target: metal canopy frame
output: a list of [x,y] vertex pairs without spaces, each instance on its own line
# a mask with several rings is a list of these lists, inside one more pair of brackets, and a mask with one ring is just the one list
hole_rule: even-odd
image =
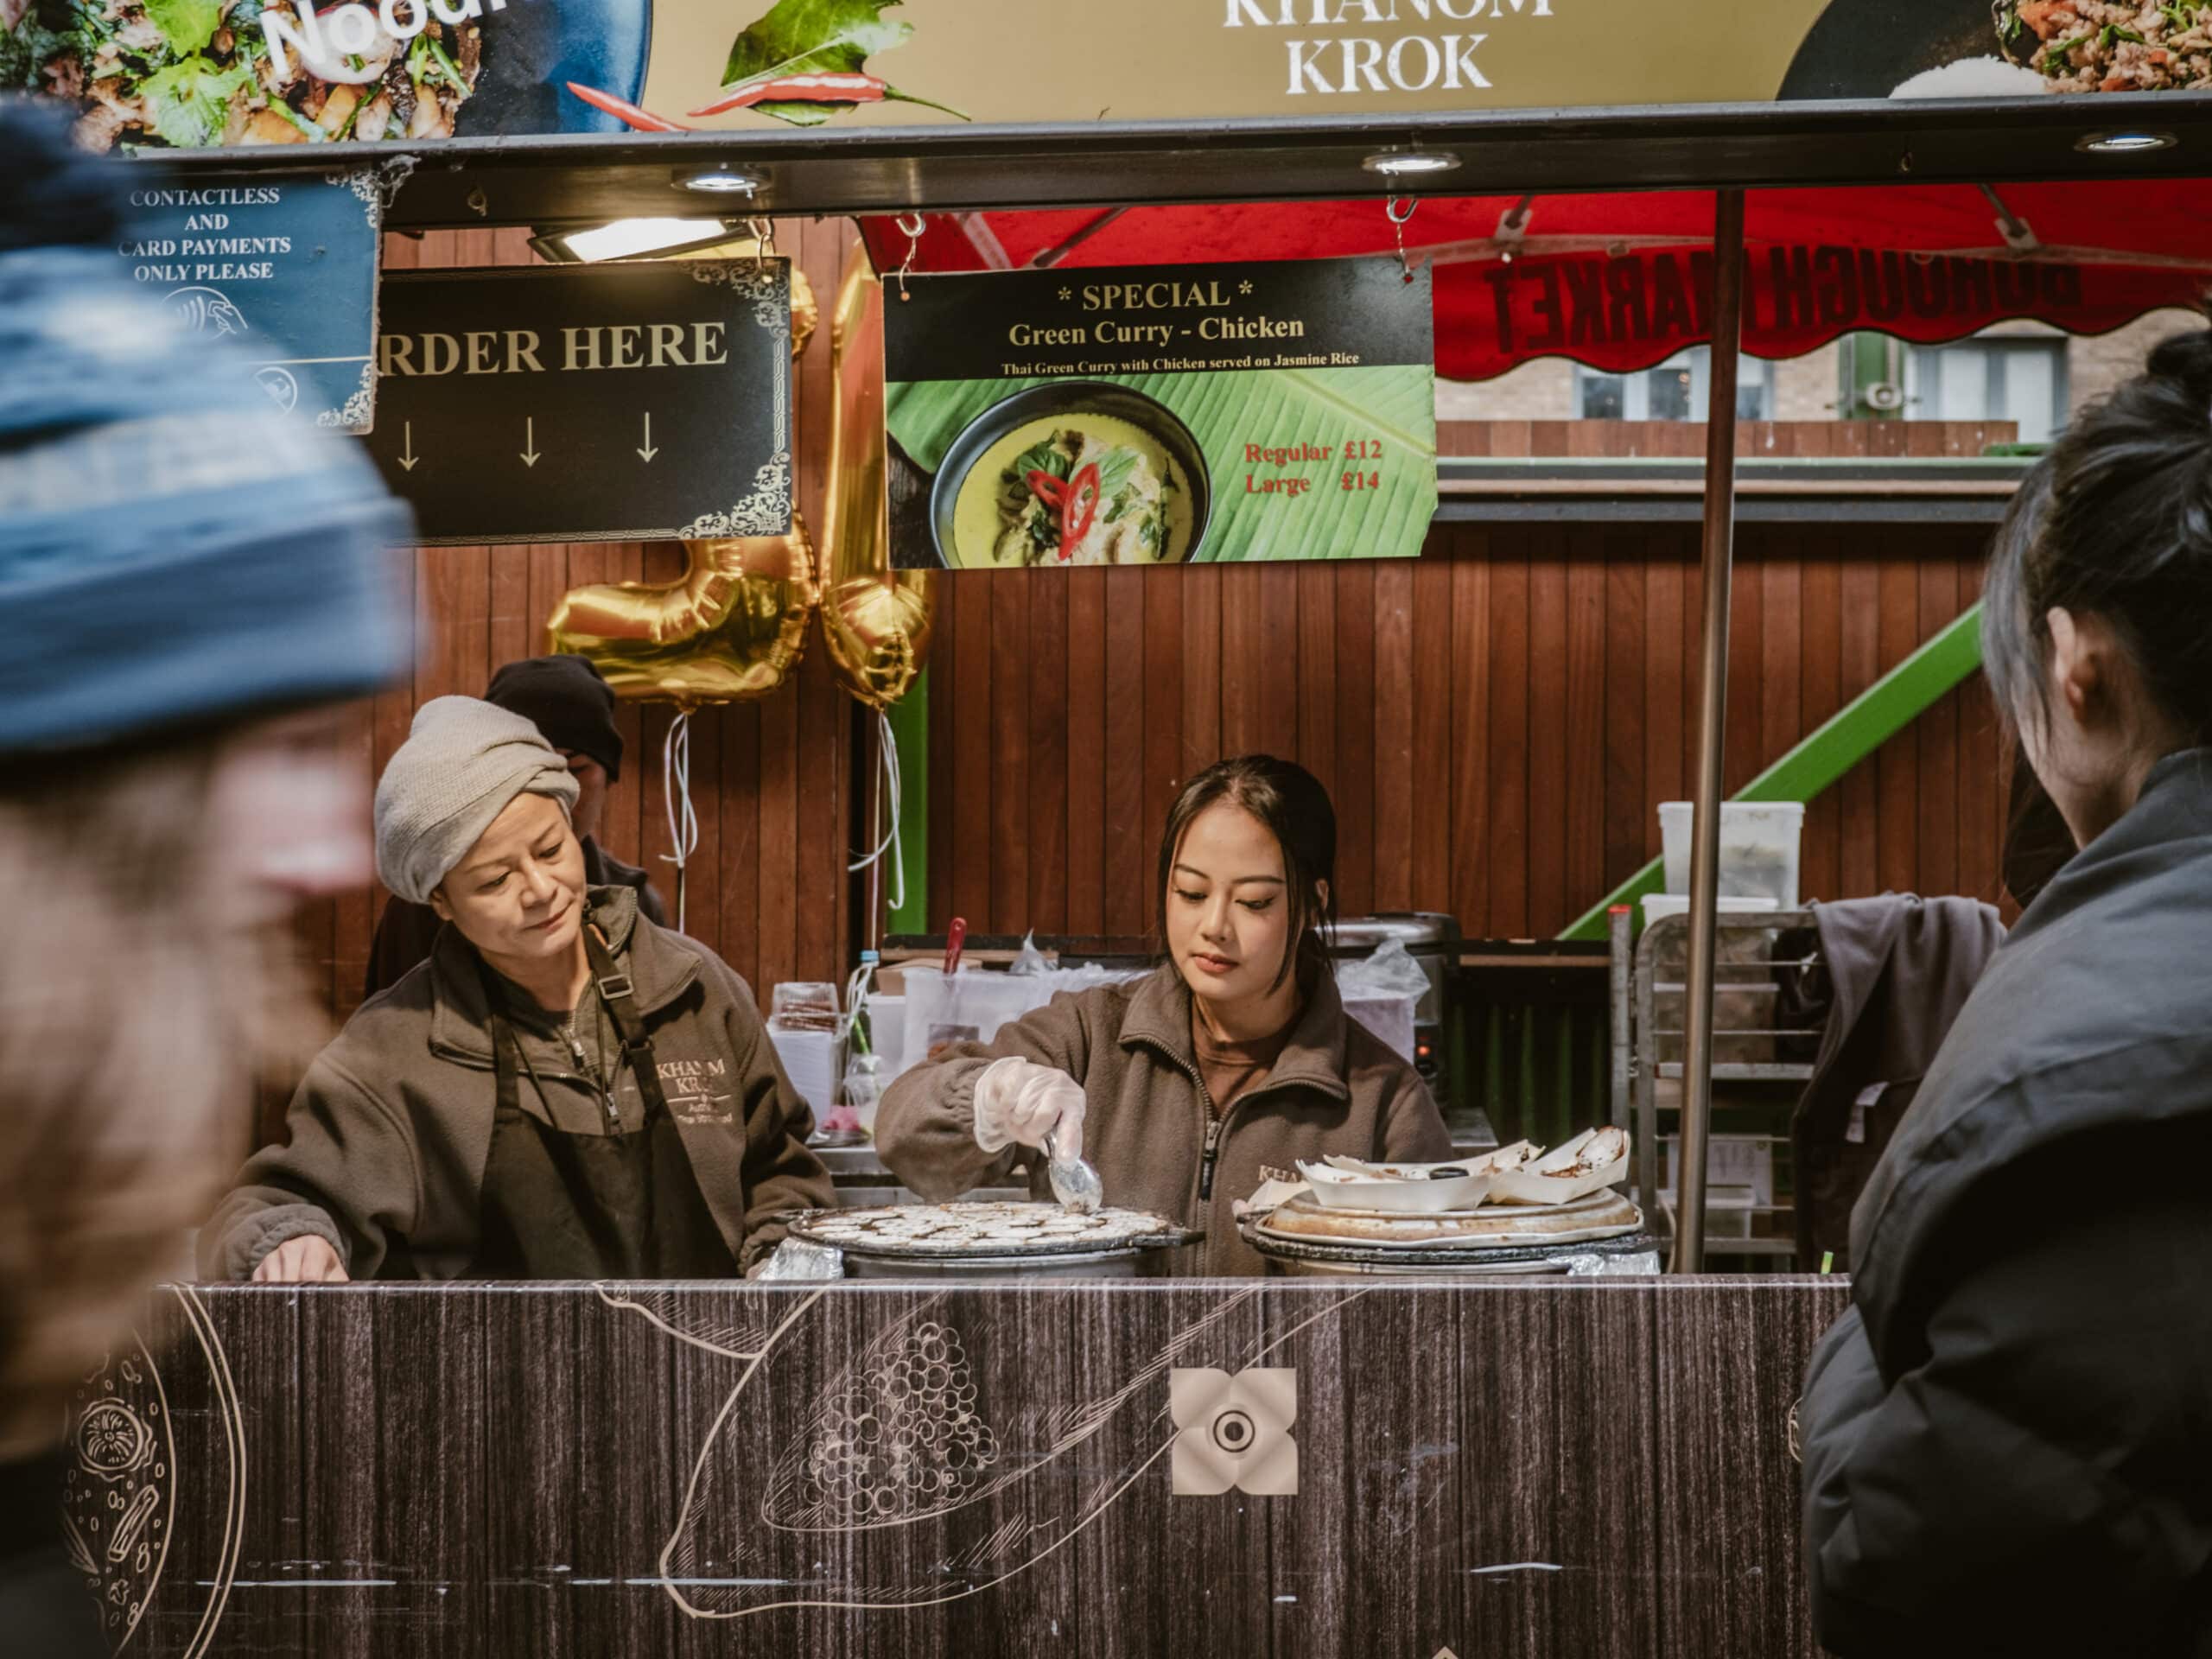
[[[330,168],[408,156],[414,163],[385,219],[394,232],[515,224],[547,229],[629,217],[728,212],[741,199],[700,197],[677,186],[677,171],[710,163],[745,168],[761,180],[744,211],[772,216],[854,215],[1372,197],[1682,188],[1716,189],[1715,250],[1738,254],[1716,259],[1702,542],[1704,607],[1685,1041],[1681,1199],[1674,1269],[1701,1268],[1709,1115],[1719,828],[1735,499],[1733,439],[1745,190],[1764,187],[2167,178],[2212,175],[2212,97],[2145,93],[1998,100],[1761,104],[1269,120],[870,128],[760,134],[700,133],[628,138],[543,137],[452,140],[424,146],[331,144],[315,157]],[[289,147],[165,156],[175,174],[297,170],[301,152]],[[1375,150],[1402,146],[1451,149],[1460,164],[1448,172],[1385,181],[1362,166]],[[2089,153],[2084,141],[2111,131],[2158,132],[2168,146],[2121,155]]]
[[[456,139],[417,145],[345,143],[314,147],[314,162],[335,167],[410,156],[416,164],[386,219],[395,231],[528,224],[543,227],[734,208],[743,198],[705,198],[677,187],[677,168],[727,162],[760,175],[763,185],[744,208],[767,215],[848,215],[1338,198],[1676,188],[2177,177],[2212,173],[2212,97],[2140,93],[1977,101],[1816,102],[1544,111],[1192,122],[851,128],[616,137],[537,136]],[[292,146],[162,154],[177,174],[298,170],[303,153]],[[1450,172],[1385,181],[1361,165],[1376,149],[1408,146],[1452,149],[1460,164]],[[2171,148],[2123,155],[2088,155],[2076,147],[2085,137],[2118,129],[2170,135]]]

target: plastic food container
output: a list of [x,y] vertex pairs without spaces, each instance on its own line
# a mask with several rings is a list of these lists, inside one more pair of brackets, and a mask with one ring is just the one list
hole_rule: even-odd
[[[1799,870],[1804,805],[1798,803],[1722,804],[1719,845],[1719,894],[1726,898],[1764,898],[1783,910],[1796,907],[1799,899]],[[1694,806],[1690,802],[1667,802],[1658,807],[1662,833],[1665,892],[1681,897],[1689,893]]]
[[910,965],[906,973],[901,1065],[910,1067],[931,1057],[933,1051],[949,1043],[993,1040],[1002,1025],[1020,1018],[1051,1000],[1051,982],[1046,977],[966,968],[948,977],[938,969]]
[[768,1023],[772,1028],[790,1032],[826,1031],[834,1034],[839,1028],[838,987],[830,983],[791,982],[773,986]]

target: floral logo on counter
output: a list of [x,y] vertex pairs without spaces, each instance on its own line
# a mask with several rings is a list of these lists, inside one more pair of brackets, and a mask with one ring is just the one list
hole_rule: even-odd
[[1297,1373],[1289,1368],[1250,1368],[1233,1375],[1217,1369],[1173,1369],[1170,1379],[1170,1413],[1179,1433],[1172,1453],[1173,1491],[1179,1496],[1216,1496],[1235,1490],[1255,1496],[1294,1496],[1298,1491],[1299,1449],[1291,1432],[1297,1413]]

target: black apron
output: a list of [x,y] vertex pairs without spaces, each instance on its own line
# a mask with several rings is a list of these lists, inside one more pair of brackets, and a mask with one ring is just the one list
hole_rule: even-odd
[[[489,969],[483,976],[493,1045],[498,1105],[480,1198],[479,1251],[472,1273],[477,1278],[551,1280],[733,1277],[739,1270],[704,1199],[658,1081],[652,1046],[635,1007],[633,988],[594,927],[585,929],[594,982],[621,1040],[621,1056],[636,1077],[645,1113],[643,1128],[627,1132],[611,1123],[607,1134],[569,1134],[521,1109],[518,1077],[528,1065]],[[601,1084],[601,1102],[613,1116],[612,1090]]]

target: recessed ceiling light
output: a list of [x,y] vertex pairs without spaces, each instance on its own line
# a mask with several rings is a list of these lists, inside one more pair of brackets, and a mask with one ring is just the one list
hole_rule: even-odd
[[760,189],[766,181],[761,174],[725,164],[677,170],[673,181],[678,188],[703,194],[752,195]]
[[2076,141],[2075,149],[2084,152],[2104,155],[2125,155],[2166,149],[2175,146],[2177,139],[2171,133],[2137,131],[2104,131],[2086,135]]
[[560,264],[590,263],[673,253],[686,249],[710,247],[728,240],[732,232],[723,219],[714,218],[642,218],[619,220],[598,226],[544,232],[532,238],[532,246],[549,261]]
[[1438,174],[1457,169],[1461,162],[1453,152],[1404,148],[1381,150],[1367,156],[1362,163],[1365,169],[1390,177],[1402,177]]

